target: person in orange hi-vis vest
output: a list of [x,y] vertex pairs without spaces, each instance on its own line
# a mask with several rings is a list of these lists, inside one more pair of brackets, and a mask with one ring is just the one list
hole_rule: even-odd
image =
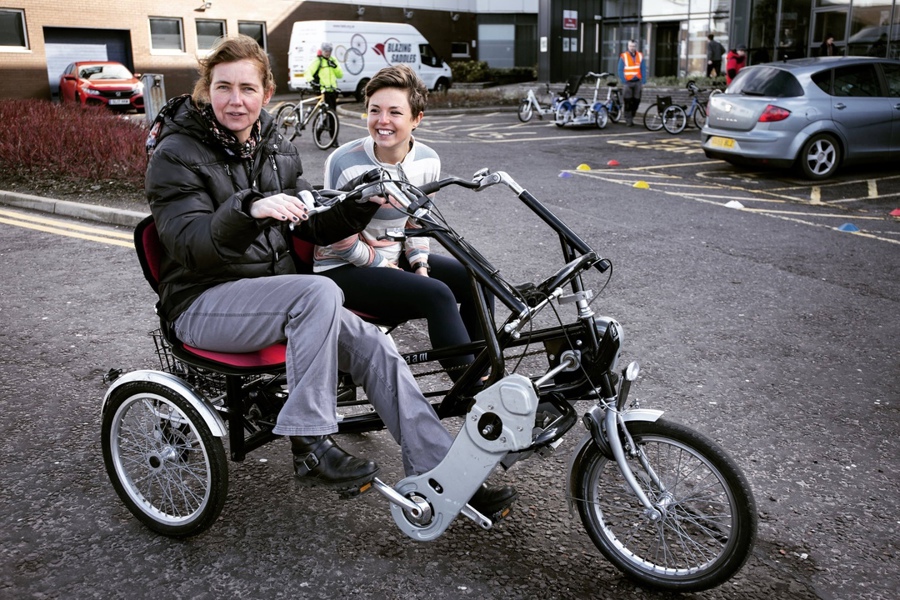
[[620,55],[618,63],[618,77],[625,87],[623,96],[626,125],[630,127],[634,125],[634,118],[637,112],[641,99],[643,83],[647,80],[646,64],[642,53],[637,51],[637,44],[635,40],[629,40],[626,51]]

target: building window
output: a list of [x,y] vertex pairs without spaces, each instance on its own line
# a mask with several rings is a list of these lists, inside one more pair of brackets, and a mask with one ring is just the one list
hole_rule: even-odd
[[25,24],[24,11],[20,10],[0,9],[0,48],[7,49],[29,49]]
[[246,35],[256,40],[257,42],[263,50],[267,50],[266,31],[265,23],[261,22],[248,22],[238,21],[238,33],[241,34]]
[[156,18],[150,17],[151,49],[155,51],[171,51],[184,52],[184,45],[181,19],[173,18]]
[[196,20],[197,46],[199,50],[210,50],[218,39],[224,36],[226,32],[225,21],[211,20]]
[[451,58],[470,58],[469,42],[451,42]]

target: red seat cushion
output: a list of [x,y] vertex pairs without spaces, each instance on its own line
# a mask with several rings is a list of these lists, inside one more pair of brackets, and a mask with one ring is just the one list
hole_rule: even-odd
[[254,352],[236,353],[217,352],[197,348],[186,345],[181,345],[184,350],[201,358],[239,368],[275,367],[283,365],[285,361],[286,344],[278,343]]

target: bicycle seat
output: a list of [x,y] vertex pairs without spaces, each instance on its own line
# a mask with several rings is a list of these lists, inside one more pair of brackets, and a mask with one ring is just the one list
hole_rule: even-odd
[[[185,363],[227,374],[243,374],[262,373],[284,368],[286,344],[278,343],[253,352],[239,353],[229,353],[212,351],[196,348],[183,343],[177,339],[169,323],[160,317],[162,335],[171,346],[174,355]],[[160,263],[164,252],[153,217],[150,215],[142,220],[135,229],[134,234],[135,247],[144,275],[154,292],[159,293],[159,281]]]

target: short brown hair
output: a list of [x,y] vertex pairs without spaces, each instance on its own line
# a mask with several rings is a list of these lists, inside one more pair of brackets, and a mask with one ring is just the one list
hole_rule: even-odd
[[199,78],[195,85],[192,95],[193,102],[198,105],[203,105],[209,103],[209,90],[211,83],[211,74],[215,66],[247,59],[256,61],[263,86],[265,92],[275,92],[275,82],[267,55],[259,45],[256,40],[243,34],[232,37],[220,38],[207,56],[199,61]]
[[369,98],[378,91],[385,88],[395,88],[406,90],[413,118],[424,112],[426,107],[428,92],[427,88],[412,68],[404,64],[400,64],[382,68],[377,72],[365,87],[365,105],[368,109]]

